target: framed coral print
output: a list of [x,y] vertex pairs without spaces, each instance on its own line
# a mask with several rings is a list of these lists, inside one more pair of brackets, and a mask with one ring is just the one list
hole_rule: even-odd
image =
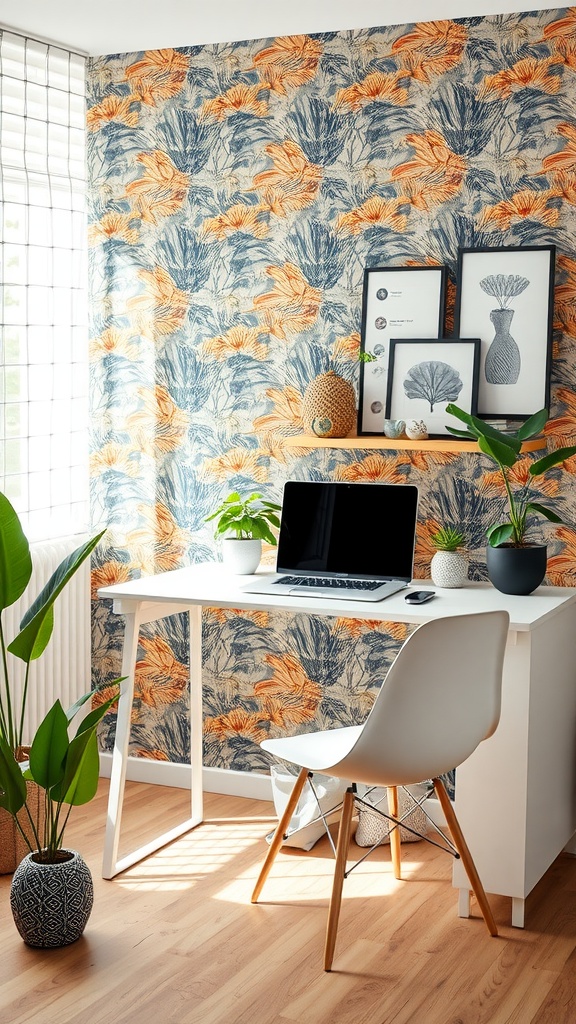
[[478,415],[484,418],[523,419],[549,404],[552,339],[555,260],[555,245],[542,246],[459,249],[455,332],[459,335],[479,336],[482,342],[478,394]]
[[480,339],[443,339],[439,340],[421,339],[400,340],[392,339],[390,343],[390,356],[386,408],[386,418],[394,420],[415,420],[424,424],[429,436],[438,438],[451,437],[446,425],[458,426],[456,420],[446,415],[445,408],[449,402],[455,402],[463,409],[473,415],[477,413],[477,396],[481,346]]
[[443,266],[367,268],[364,273],[361,335],[358,435],[383,435],[387,389],[391,338],[440,338],[444,331],[447,267]]

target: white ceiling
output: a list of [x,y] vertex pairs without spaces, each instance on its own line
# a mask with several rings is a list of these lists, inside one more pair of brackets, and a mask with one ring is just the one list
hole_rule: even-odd
[[[247,4],[238,0],[111,0],[2,0],[0,11],[0,26],[91,55],[130,52],[149,49],[266,38],[273,36],[360,28],[481,15],[516,12],[523,0],[402,0],[354,0],[248,0]],[[559,8],[558,0],[541,0],[533,6],[539,10]]]

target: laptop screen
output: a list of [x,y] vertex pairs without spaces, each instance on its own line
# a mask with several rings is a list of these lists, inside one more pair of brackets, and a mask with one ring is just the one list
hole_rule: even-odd
[[418,489],[412,485],[392,485],[376,483],[340,483],[288,481],[284,488],[276,570],[282,573],[319,574],[388,580],[397,579],[409,582],[412,578],[418,498]]

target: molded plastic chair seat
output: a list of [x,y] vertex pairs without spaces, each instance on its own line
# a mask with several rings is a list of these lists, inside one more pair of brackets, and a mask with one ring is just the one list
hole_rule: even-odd
[[[505,610],[435,619],[418,627],[404,644],[390,668],[369,715],[362,726],[335,729],[264,741],[261,745],[268,752],[301,768],[271,843],[251,899],[256,903],[282,842],[306,780],[314,772],[351,781],[344,798],[339,830],[336,862],[325,949],[325,970],[331,970],[354,807],[356,783],[388,787],[390,812],[395,820],[398,815],[397,787],[432,779],[456,848],[464,866],[491,935],[498,934],[486,895],[440,776],[459,766],[496,728],[500,717],[502,674],[509,619]],[[399,827],[394,827],[389,835],[395,876],[401,878]]]

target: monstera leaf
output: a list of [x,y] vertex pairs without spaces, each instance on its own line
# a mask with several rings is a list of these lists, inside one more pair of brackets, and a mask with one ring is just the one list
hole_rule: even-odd
[[500,308],[506,308],[511,299],[521,293],[530,284],[529,280],[518,275],[507,275],[499,274],[497,275],[490,275],[482,279],[479,283],[484,292],[496,298],[500,304]]
[[431,414],[435,404],[455,401],[463,387],[463,383],[457,371],[450,365],[444,362],[436,360],[429,360],[414,365],[409,371],[404,381],[404,389],[408,398],[425,399],[429,404]]

